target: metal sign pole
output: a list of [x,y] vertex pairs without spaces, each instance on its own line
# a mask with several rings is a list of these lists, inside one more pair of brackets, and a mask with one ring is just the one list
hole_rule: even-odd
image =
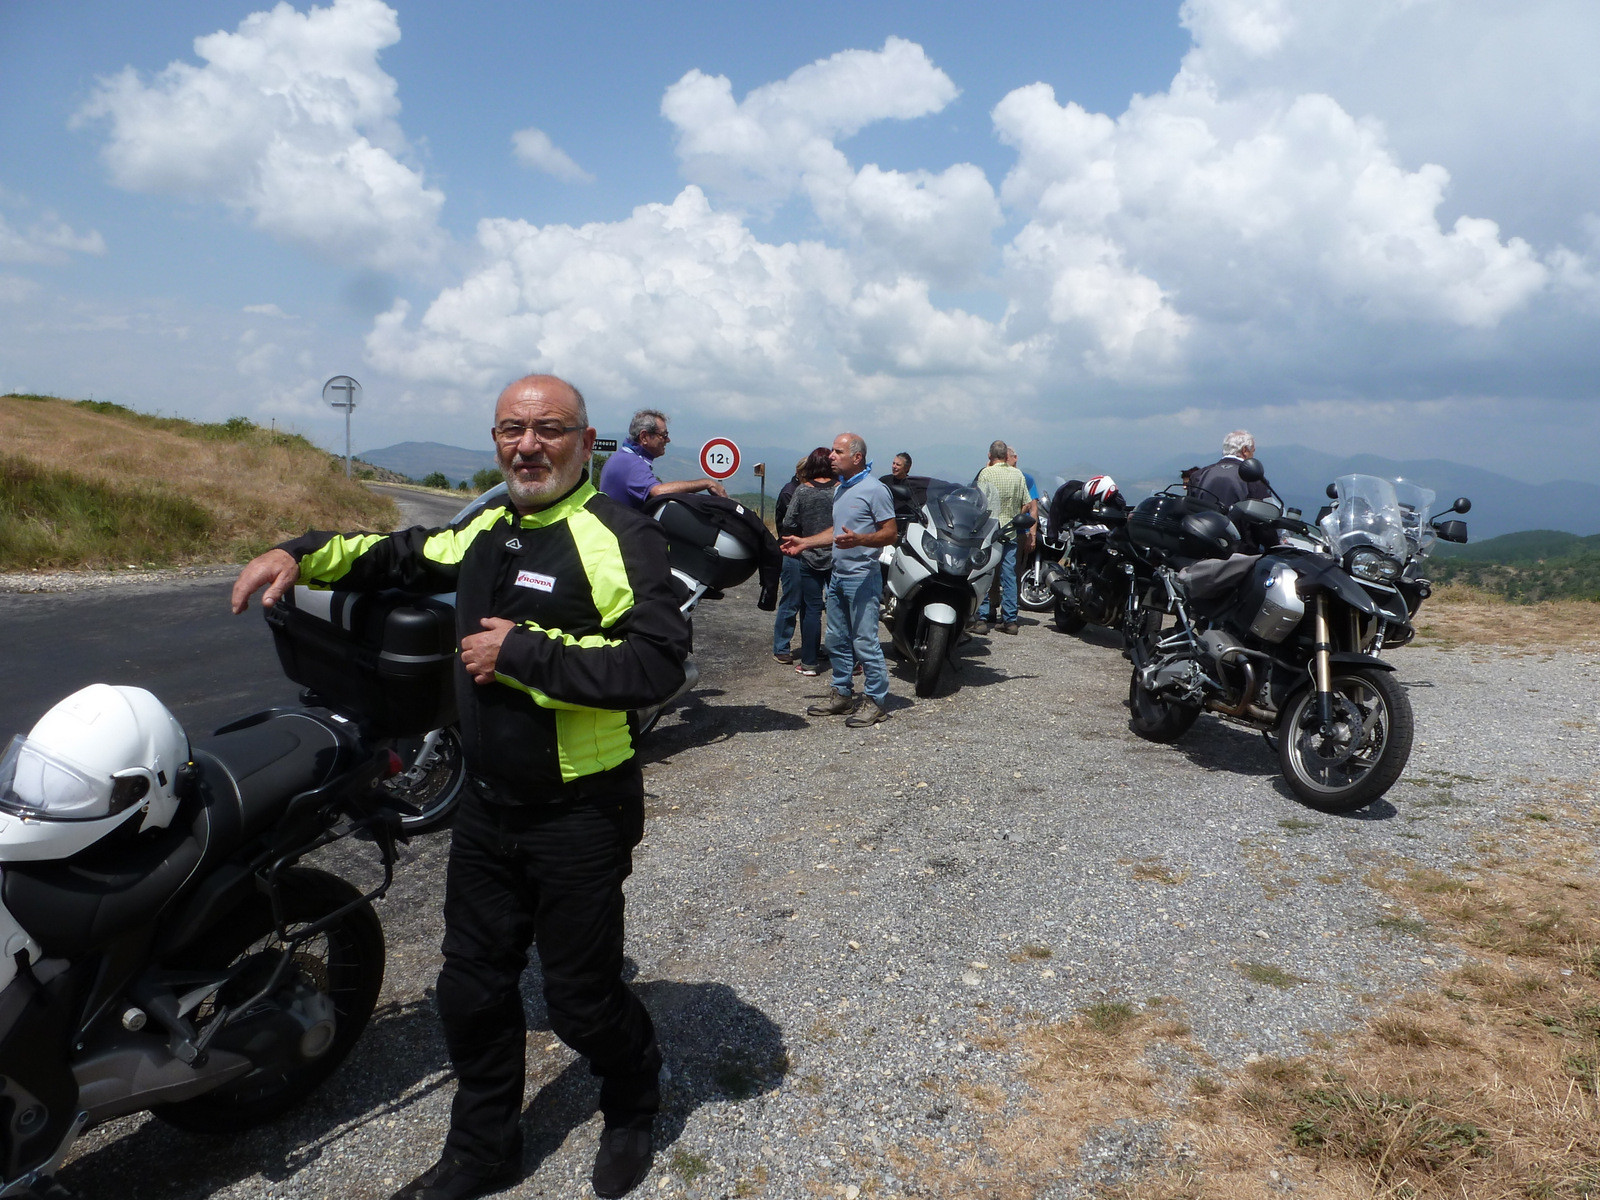
[[351,415],[361,393],[361,385],[351,377],[342,375],[333,377],[326,382],[323,389],[323,397],[332,407],[344,409],[346,416],[346,446],[345,463],[347,479],[352,477],[352,456]]
[[347,406],[345,410],[346,416],[346,473],[347,479],[352,478],[351,451],[351,408]]

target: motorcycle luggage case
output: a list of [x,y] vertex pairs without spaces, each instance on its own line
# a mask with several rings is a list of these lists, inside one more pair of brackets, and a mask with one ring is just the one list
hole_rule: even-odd
[[731,529],[720,529],[683,503],[669,498],[649,514],[662,525],[668,538],[669,566],[714,590],[737,586],[755,573],[759,564],[759,548]]
[[327,707],[356,721],[372,737],[416,736],[456,721],[454,682],[455,616],[453,607],[443,601],[396,592],[359,593],[298,587],[265,612],[284,673],[290,680],[312,690]]
[[1218,532],[1210,529],[1204,518],[1210,514],[1192,515],[1186,498],[1172,493],[1157,493],[1140,502],[1129,516],[1127,527],[1129,537],[1137,544],[1188,559],[1196,559],[1227,556],[1227,540],[1218,541]]

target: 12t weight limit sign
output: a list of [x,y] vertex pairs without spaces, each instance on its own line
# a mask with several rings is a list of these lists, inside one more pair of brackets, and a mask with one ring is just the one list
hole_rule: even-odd
[[700,455],[700,465],[707,476],[720,480],[727,479],[737,472],[740,461],[740,452],[735,443],[727,438],[718,437],[710,440],[703,446]]

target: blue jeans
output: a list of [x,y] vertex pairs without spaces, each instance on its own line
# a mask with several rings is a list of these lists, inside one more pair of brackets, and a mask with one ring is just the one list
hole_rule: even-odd
[[[1001,596],[1000,605],[1001,612],[1000,624],[1013,624],[1018,622],[1017,541],[1000,542],[1001,556],[998,569]],[[979,620],[990,621],[990,597],[986,595],[979,607]]]
[[775,617],[773,651],[775,655],[789,652],[798,614],[801,606],[801,585],[802,565],[798,557],[785,555],[782,560],[780,581],[781,591]]
[[801,640],[800,662],[805,666],[815,668],[818,664],[821,641],[822,616],[825,605],[825,592],[832,573],[826,569],[815,569],[801,563],[799,624]]
[[852,693],[852,676],[855,662],[859,660],[864,670],[864,693],[881,707],[888,695],[888,673],[878,630],[883,577],[875,562],[866,572],[841,578],[838,574],[830,577],[826,597],[828,647],[832,666],[832,687],[838,694]]

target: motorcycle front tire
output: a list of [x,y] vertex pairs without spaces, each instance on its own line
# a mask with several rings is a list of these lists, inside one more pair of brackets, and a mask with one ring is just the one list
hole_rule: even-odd
[[[384,976],[385,946],[381,925],[369,902],[354,906],[326,931],[303,946],[282,984],[260,1004],[280,1004],[290,985],[309,983],[333,1001],[335,1015],[333,1040],[318,1056],[297,1062],[281,1045],[272,1047],[285,1061],[262,1067],[211,1092],[176,1103],[154,1106],[151,1114],[178,1128],[195,1133],[230,1134],[270,1121],[302,1103],[347,1057],[372,1016]],[[262,969],[269,965],[277,943],[270,899],[257,892],[217,923],[207,940],[197,942],[193,951],[165,965],[174,970],[220,970],[252,955],[262,955]],[[285,921],[292,926],[317,920],[362,898],[359,890],[345,880],[318,869],[299,867],[281,873],[279,883]],[[247,968],[233,984],[226,985],[213,1003],[243,1003],[256,988],[255,973]],[[222,1031],[218,1043],[225,1046],[229,1030]]]
[[1045,566],[1042,562],[1031,565],[1019,578],[1018,603],[1023,610],[1034,612],[1043,612],[1051,610],[1056,604],[1056,598],[1051,588]]
[[930,623],[927,630],[926,644],[917,663],[915,694],[924,699],[933,695],[940,679],[948,652],[952,630],[949,626]]
[[1131,731],[1143,739],[1158,743],[1170,743],[1179,739],[1194,723],[1201,711],[1198,706],[1181,704],[1166,700],[1140,686],[1137,668],[1130,676],[1129,706]]
[[[1392,672],[1377,668],[1346,669],[1334,671],[1331,682],[1335,700],[1335,718],[1357,711],[1363,716],[1363,751],[1357,755],[1322,738],[1316,717],[1317,693],[1306,687],[1287,704],[1278,726],[1278,758],[1286,782],[1303,804],[1326,813],[1349,813],[1365,807],[1386,793],[1401,776],[1408,760],[1414,738],[1414,715],[1408,696]],[[1374,745],[1366,745],[1375,735],[1380,740]]]
[[1079,607],[1064,600],[1057,600],[1055,605],[1054,622],[1059,631],[1069,634],[1076,634],[1087,624],[1087,620]]

